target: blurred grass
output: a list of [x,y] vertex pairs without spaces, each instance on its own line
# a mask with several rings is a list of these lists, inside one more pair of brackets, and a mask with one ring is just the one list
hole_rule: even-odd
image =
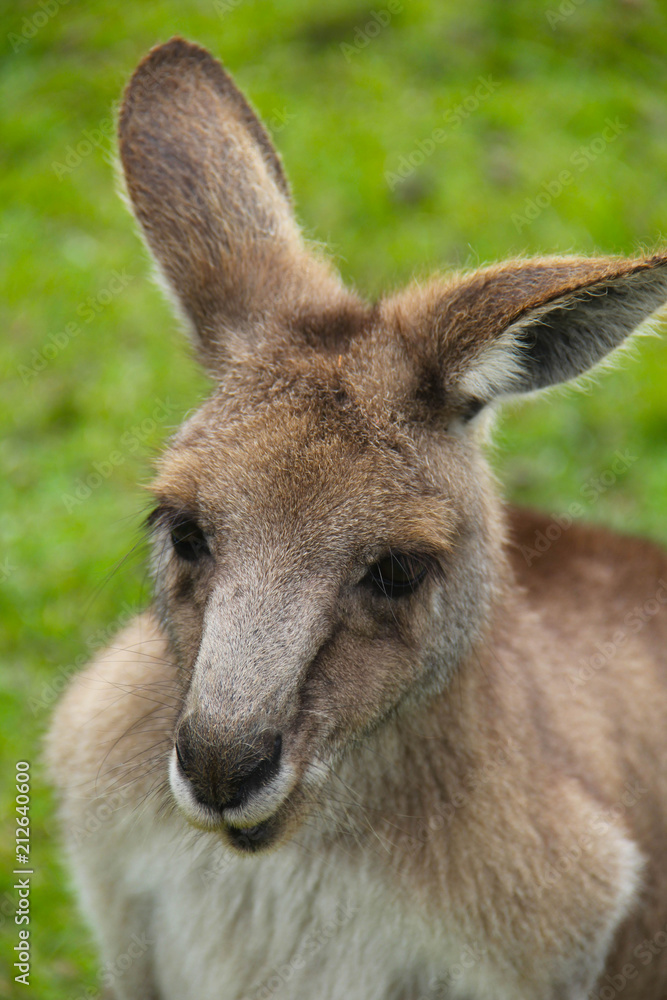
[[[148,47],[177,33],[201,42],[222,58],[273,129],[295,191],[299,212],[309,235],[329,243],[345,277],[371,296],[431,269],[476,264],[519,252],[631,252],[660,242],[667,227],[667,27],[659,3],[587,0],[560,18],[557,2],[412,2],[363,47],[354,48],[366,23],[387,5],[338,0],[267,2],[70,3],[45,20],[37,2],[5,3],[0,8],[0,102],[4,115],[0,187],[2,354],[0,569],[3,651],[0,667],[0,748],[3,770],[0,864],[0,996],[14,996],[10,952],[16,940],[11,893],[14,762],[26,758],[33,763],[32,993],[43,1000],[76,998],[96,989],[95,966],[90,940],[67,889],[54,832],[53,806],[39,762],[40,741],[57,688],[129,608],[148,600],[142,547],[135,549],[143,498],[136,484],[148,478],[152,454],[207,389],[164,302],[148,278],[147,260],[114,188],[113,143],[93,148],[77,162],[67,153],[112,117],[126,78]],[[519,405],[500,419],[493,458],[508,496],[561,512],[624,450],[636,458],[624,476],[586,505],[586,517],[666,541],[667,463],[667,338],[643,339],[618,368],[601,376],[592,391],[561,394]],[[392,187],[386,179],[477,86],[481,76],[499,85],[405,181]],[[575,178],[529,225],[515,220],[564,168]],[[599,136],[608,117],[626,127],[602,152],[575,169],[577,151]],[[76,486],[97,470],[103,470],[89,496],[77,503]],[[131,276],[122,290],[111,292],[114,271]],[[76,337],[62,338],[71,322],[79,326]]]

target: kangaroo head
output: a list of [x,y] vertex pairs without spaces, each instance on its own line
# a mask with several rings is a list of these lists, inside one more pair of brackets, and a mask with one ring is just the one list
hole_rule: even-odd
[[160,271],[189,325],[200,356],[214,382],[213,395],[181,429],[159,463],[154,514],[156,602],[182,678],[182,700],[170,761],[170,782],[176,801],[194,825],[219,830],[240,850],[256,850],[278,842],[293,829],[343,753],[398,710],[441,694],[483,635],[511,577],[503,552],[503,519],[478,442],[481,412],[501,396],[536,390],[574,377],[600,360],[667,299],[667,255],[636,260],[560,258],[516,261],[414,287],[370,306],[345,288],[330,266],[303,242],[293,214],[288,184],[267,133],[224,70],[207,52],[177,38],[151,52],[129,83],[120,118],[120,147],[130,201]]

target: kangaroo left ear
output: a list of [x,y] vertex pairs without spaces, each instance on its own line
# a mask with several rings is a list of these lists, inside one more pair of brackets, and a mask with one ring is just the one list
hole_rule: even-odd
[[[136,69],[125,92],[119,120],[120,151],[128,194],[146,241],[166,283],[190,323],[201,358],[210,369],[217,370],[234,350],[253,349],[275,326],[311,330],[311,314],[322,300],[333,314],[338,306],[354,311],[357,302],[345,289],[333,269],[305,245],[294,217],[287,182],[278,157],[266,131],[226,71],[207,51],[178,37],[152,50]],[[312,335],[317,342],[319,327]]]
[[408,290],[383,305],[384,317],[397,323],[430,380],[438,372],[440,398],[461,413],[471,415],[493,400],[506,395],[529,392],[573,379],[599,362],[667,301],[667,253],[638,259],[559,257],[511,262],[483,269],[468,276]]

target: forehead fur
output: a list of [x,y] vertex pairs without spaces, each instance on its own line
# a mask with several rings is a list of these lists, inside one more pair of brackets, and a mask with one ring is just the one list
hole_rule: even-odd
[[282,536],[308,522],[310,530],[318,520],[324,529],[337,525],[350,528],[359,542],[367,532],[369,542],[403,543],[438,552],[445,548],[462,515],[461,475],[470,461],[461,443],[449,438],[448,462],[442,461],[443,432],[428,432],[415,424],[402,396],[411,371],[408,358],[392,348],[397,342],[370,328],[365,338],[343,354],[321,353],[307,347],[297,352],[282,350],[263,357],[238,357],[226,370],[210,400],[183,426],[160,464],[154,491],[162,501],[190,510],[217,528],[235,521],[237,529],[247,533],[255,519],[265,532],[275,528]]

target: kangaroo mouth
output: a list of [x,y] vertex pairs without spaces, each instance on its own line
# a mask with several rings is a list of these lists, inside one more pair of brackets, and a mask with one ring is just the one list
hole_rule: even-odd
[[276,841],[279,831],[279,822],[275,816],[251,827],[237,827],[226,825],[225,830],[228,838],[232,845],[242,853],[257,853],[268,848]]

